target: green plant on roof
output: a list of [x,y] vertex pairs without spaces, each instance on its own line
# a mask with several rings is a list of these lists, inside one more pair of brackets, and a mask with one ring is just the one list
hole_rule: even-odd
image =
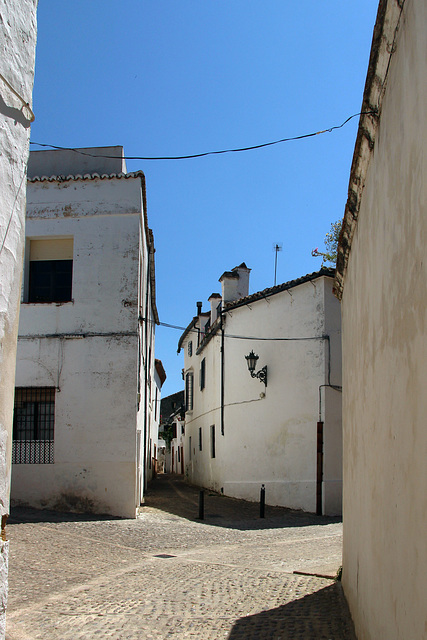
[[336,267],[337,256],[339,237],[342,225],[342,221],[341,219],[331,224],[330,231],[326,234],[324,241],[325,247],[325,251],[321,251],[317,248],[313,249],[311,253],[312,257],[322,257],[322,267],[326,265],[327,266]]

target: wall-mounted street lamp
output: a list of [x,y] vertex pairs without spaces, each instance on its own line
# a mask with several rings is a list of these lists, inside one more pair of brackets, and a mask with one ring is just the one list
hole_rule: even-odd
[[248,369],[250,373],[252,378],[257,378],[267,386],[267,366],[265,366],[256,373],[255,374],[255,370],[259,356],[255,354],[252,349],[249,355],[245,356],[245,358],[247,361]]

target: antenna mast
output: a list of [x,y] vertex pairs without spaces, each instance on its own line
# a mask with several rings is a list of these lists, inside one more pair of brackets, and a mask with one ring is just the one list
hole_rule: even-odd
[[282,243],[274,243],[273,246],[273,251],[275,251],[275,261],[274,280],[274,286],[276,286],[277,266],[277,262],[278,252],[281,251],[282,251]]

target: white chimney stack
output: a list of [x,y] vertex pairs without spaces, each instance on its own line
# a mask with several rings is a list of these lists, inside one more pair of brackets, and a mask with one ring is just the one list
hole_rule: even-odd
[[235,301],[249,295],[249,275],[251,270],[247,267],[245,263],[242,264],[232,269],[232,271],[227,271],[223,273],[219,280],[222,285],[222,299],[224,303]]

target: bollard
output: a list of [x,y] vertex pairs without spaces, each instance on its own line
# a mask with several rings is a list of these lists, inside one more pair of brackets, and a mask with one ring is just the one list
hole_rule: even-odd
[[265,516],[265,488],[264,484],[263,484],[260,491],[260,518],[264,518]]
[[204,490],[200,490],[199,495],[199,519],[203,520],[204,518]]

